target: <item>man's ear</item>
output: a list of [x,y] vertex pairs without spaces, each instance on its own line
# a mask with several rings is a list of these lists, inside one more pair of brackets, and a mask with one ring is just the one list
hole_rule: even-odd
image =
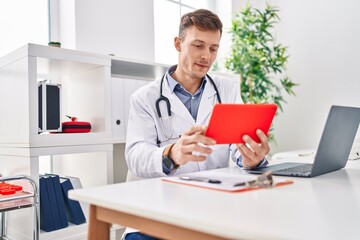
[[174,40],[174,45],[176,49],[176,50],[180,52],[181,50],[181,39],[179,37],[175,37]]

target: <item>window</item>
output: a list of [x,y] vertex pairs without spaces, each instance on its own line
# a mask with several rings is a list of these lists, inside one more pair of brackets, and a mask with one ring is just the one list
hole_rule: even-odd
[[178,35],[178,29],[181,16],[186,13],[200,8],[209,8],[209,0],[154,0],[154,11],[155,51],[155,62],[167,64],[171,65],[177,63],[177,52],[174,47],[173,43],[174,41],[174,37]]
[[35,1],[23,0],[2,0],[0,3],[0,54],[1,57],[28,43],[32,43],[46,45],[48,41],[48,0],[39,0]]

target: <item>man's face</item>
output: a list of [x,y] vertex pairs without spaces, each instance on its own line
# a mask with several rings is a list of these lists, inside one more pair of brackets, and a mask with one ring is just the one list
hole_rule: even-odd
[[200,78],[204,77],[209,70],[216,58],[220,40],[221,38],[220,31],[202,31],[198,30],[195,26],[191,26],[193,27],[187,29],[184,39],[175,38],[175,46],[179,53],[179,61],[178,66],[184,74],[188,75],[193,78]]

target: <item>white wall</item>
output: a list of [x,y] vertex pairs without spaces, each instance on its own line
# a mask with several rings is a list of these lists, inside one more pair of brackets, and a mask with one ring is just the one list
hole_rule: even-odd
[[1,57],[30,42],[38,44],[47,44],[48,40],[48,21],[47,0],[38,0],[34,1],[22,0],[0,0],[0,57]]
[[76,48],[74,49],[107,54],[114,54],[119,57],[150,61],[154,61],[154,37],[153,14],[153,1],[145,0],[120,1],[118,0],[75,0],[68,0],[66,1],[60,1],[60,35],[60,40],[64,48]]
[[[278,146],[273,146],[273,152],[304,148],[312,148],[317,146],[329,109],[332,104],[360,106],[360,83],[357,71],[359,63],[360,47],[356,46],[360,41],[360,14],[355,10],[360,8],[360,2],[355,0],[336,1],[332,0],[320,0],[316,1],[304,0],[283,1],[275,0],[269,0],[269,2],[279,7],[280,11],[281,22],[277,25],[276,32],[278,42],[289,47],[288,52],[290,56],[288,66],[288,75],[296,82],[301,85],[295,89],[297,96],[285,98],[289,102],[284,105],[284,111],[275,121],[275,134]],[[97,0],[88,1],[84,0],[67,0],[74,2],[75,19],[74,20],[76,37],[72,37],[75,41],[76,49],[104,53],[113,53],[119,56],[134,59],[150,61],[154,61],[153,8],[153,1],[145,0],[122,1],[110,0],[105,1]],[[237,12],[249,0],[232,0],[233,11]],[[226,14],[226,10],[219,10],[225,27],[229,26],[230,13]],[[249,2],[254,6],[261,7],[265,6],[265,1],[253,1]],[[221,48],[227,48],[228,40],[223,38]],[[64,23],[60,24],[61,29],[72,28]],[[218,1],[212,4],[217,7]]]
[[[356,9],[360,9],[360,2],[356,0],[345,0],[341,1],[331,0],[296,0],[288,1],[270,0],[269,2],[279,7],[281,21],[276,30],[277,41],[289,47],[288,51],[289,55],[288,74],[292,80],[300,84],[295,90],[297,97],[287,97],[288,104],[284,105],[284,113],[281,113],[275,123],[275,134],[278,145],[272,148],[274,153],[280,151],[316,147],[323,129],[329,109],[332,104],[339,105],[360,106],[360,77],[358,72],[360,65],[360,46],[360,15]],[[247,1],[233,1],[233,11],[238,11],[240,6],[244,6]],[[265,4],[258,1],[251,1],[252,5],[260,7]]]
[[211,10],[215,12],[219,17],[221,20],[223,24],[223,31],[220,43],[220,46],[216,61],[218,63],[218,67],[223,71],[222,69],[226,69],[222,66],[230,50],[231,46],[231,35],[227,33],[231,30],[232,9],[232,5],[231,1],[214,1],[214,3]]

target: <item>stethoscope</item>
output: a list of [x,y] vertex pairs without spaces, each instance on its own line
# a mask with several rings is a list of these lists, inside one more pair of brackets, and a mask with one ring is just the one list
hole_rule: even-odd
[[[169,99],[163,95],[163,83],[166,76],[166,72],[162,78],[160,84],[160,96],[156,101],[155,105],[157,114],[160,120],[162,129],[164,136],[168,139],[165,141],[167,141],[171,139],[176,139],[180,137],[178,136],[174,138],[173,137],[173,130],[171,120],[171,105]],[[219,92],[214,81],[213,80],[207,73],[206,76],[209,80],[213,86],[217,97],[218,103],[222,103]],[[160,107],[161,102],[165,102],[166,108],[167,116],[163,116],[161,112]],[[157,144],[158,144],[162,143],[161,142],[157,137]],[[164,124],[164,121],[168,122],[169,124]],[[169,126],[166,129],[165,125]]]

